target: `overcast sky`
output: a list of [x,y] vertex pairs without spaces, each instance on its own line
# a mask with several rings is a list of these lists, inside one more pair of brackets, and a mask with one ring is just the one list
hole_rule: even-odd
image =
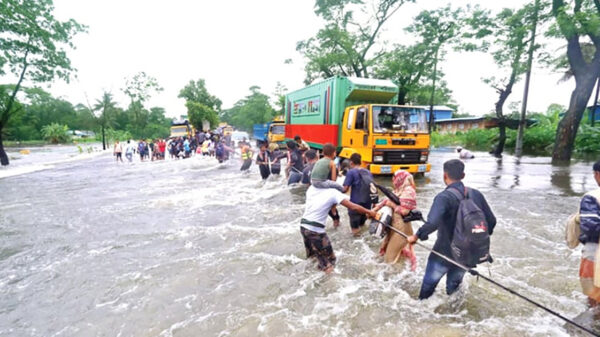
[[[53,82],[49,91],[74,103],[86,103],[86,94],[92,104],[106,90],[111,91],[123,108],[129,103],[121,91],[126,78],[142,70],[157,78],[164,91],[154,96],[148,105],[165,107],[169,116],[185,114],[184,100],[177,98],[178,93],[190,80],[205,79],[209,92],[222,100],[226,109],[249,93],[248,88],[253,85],[259,85],[265,93],[272,94],[278,80],[291,91],[303,87],[305,61],[295,50],[296,42],[314,36],[323,23],[314,14],[314,0],[231,0],[209,1],[173,0],[167,1],[143,0],[55,0],[56,16],[62,19],[73,18],[89,27],[89,33],[77,35],[75,42],[77,49],[68,53],[77,70],[77,78],[69,83]],[[490,55],[478,53],[450,53],[441,66],[460,111],[480,115],[492,110],[498,95],[484,83],[480,79],[498,73]],[[533,72],[529,111],[544,111],[551,102],[567,105],[575,82],[556,84],[560,76],[536,65]],[[402,30],[420,10],[444,6],[449,1],[417,0],[416,4],[406,4],[385,27],[384,36],[397,43],[406,38]],[[478,3],[493,10],[522,4],[521,0],[485,1],[453,0],[453,6]],[[517,85],[509,102],[522,100],[522,85]],[[284,64],[285,59],[293,59],[293,64]]]

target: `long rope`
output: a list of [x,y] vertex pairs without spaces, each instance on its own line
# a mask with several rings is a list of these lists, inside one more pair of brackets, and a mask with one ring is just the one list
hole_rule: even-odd
[[[452,259],[417,241],[415,244],[427,250],[448,262],[456,266],[474,276],[480,277],[485,280],[502,289],[524,300],[569,323],[592,335],[593,336],[600,337],[600,334],[599,334],[588,328],[583,326],[578,323],[547,307],[505,286],[494,280],[479,273],[478,271],[463,265]],[[407,239],[409,236],[395,228],[376,219],[372,219],[387,227]]]

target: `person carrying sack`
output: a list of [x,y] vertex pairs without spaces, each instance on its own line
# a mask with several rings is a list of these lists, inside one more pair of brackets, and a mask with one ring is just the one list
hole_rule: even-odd
[[[464,250],[471,242],[461,239],[482,235],[487,238],[487,248],[489,254],[489,238],[496,224],[496,219],[483,195],[476,189],[466,188],[462,182],[464,175],[464,163],[456,158],[443,163],[443,178],[447,187],[435,197],[426,221],[424,225],[420,227],[416,234],[409,237],[408,242],[412,244],[419,240],[428,240],[428,235],[437,230],[437,239],[433,247],[434,250],[447,257],[460,263],[465,258],[467,262],[474,257],[478,262],[482,256],[470,256],[474,253],[480,253],[480,248],[471,252]],[[446,275],[446,292],[448,296],[458,290],[466,271],[431,253],[429,256],[421,289],[419,295],[419,299],[429,298],[434,292],[437,285],[443,276]],[[472,217],[463,213],[469,209],[474,212]],[[461,231],[471,225],[469,233]],[[477,219],[475,224],[470,220]],[[456,190],[456,194],[451,189]]]
[[[581,201],[578,214],[579,222],[579,240],[583,245],[579,274],[583,293],[588,297],[588,302],[590,306],[597,306],[600,301],[600,250],[598,249],[600,237],[600,188],[585,194]],[[600,159],[593,166],[594,179],[600,187]],[[577,216],[570,218],[570,225],[577,225]]]

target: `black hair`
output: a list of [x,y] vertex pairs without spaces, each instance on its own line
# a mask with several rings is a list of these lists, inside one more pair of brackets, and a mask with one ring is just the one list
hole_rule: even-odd
[[355,153],[350,156],[350,160],[353,164],[358,165],[360,165],[362,161],[361,155],[357,153]]
[[595,164],[594,162],[593,169],[594,171],[599,172],[600,172],[600,160],[598,160]]
[[301,137],[298,135],[297,134],[294,138],[295,141],[297,141],[301,140]]
[[333,154],[335,154],[335,150],[336,150],[334,145],[330,143],[325,143],[323,147],[323,154],[326,156],[330,156]]
[[305,158],[309,160],[313,160],[313,159],[317,158],[317,154],[315,150],[311,149],[312,150],[309,150],[304,154]]
[[447,174],[450,179],[457,181],[462,180],[464,175],[464,167],[465,167],[464,163],[460,160],[456,159],[446,161],[443,165],[443,171]]
[[293,141],[289,140],[291,141],[287,141],[286,144],[288,148],[288,149],[293,150],[297,148],[297,144]]

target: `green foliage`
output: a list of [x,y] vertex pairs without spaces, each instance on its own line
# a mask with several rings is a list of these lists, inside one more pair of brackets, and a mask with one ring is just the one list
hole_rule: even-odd
[[68,142],[70,140],[70,136],[67,133],[68,129],[68,125],[62,125],[57,123],[53,123],[43,127],[41,131],[44,138],[53,144],[64,143]]
[[[121,141],[125,141],[129,140],[133,138],[130,132],[125,130],[117,130],[110,128],[106,130],[106,137],[109,142],[113,142],[117,140]],[[101,137],[101,135],[97,135],[97,137]]]
[[195,82],[192,79],[180,92],[178,97],[186,100],[186,106],[188,114],[188,119],[197,130],[203,130],[203,122],[206,121],[210,123],[210,127],[213,128],[218,125],[219,121],[218,111],[220,111],[222,103],[220,99],[210,94],[206,88],[205,79],[200,79]]
[[[68,81],[71,73],[74,70],[66,53],[65,47],[74,47],[71,41],[73,36],[79,32],[85,31],[85,27],[73,20],[59,21],[53,15],[54,8],[52,0],[27,1],[23,0],[9,0],[0,2],[0,52],[0,75],[5,75],[8,71],[19,78],[11,93],[0,111],[0,133],[7,124],[15,111],[12,107],[14,103],[22,82],[26,78],[33,82],[47,82],[57,78]],[[8,166],[9,160],[0,141],[0,163]]]
[[[315,13],[325,20],[325,26],[319,30],[316,36],[297,43],[297,49],[308,61],[305,68],[306,74],[305,84],[309,84],[319,77],[328,78],[335,75],[365,77],[371,77],[371,68],[379,57],[381,53],[372,53],[371,49],[377,45],[384,45],[385,41],[379,39],[382,28],[389,18],[395,14],[403,4],[415,0],[377,0],[368,4],[360,0],[317,0],[315,8]],[[354,14],[355,11],[361,12],[359,18],[368,17],[362,21],[357,19]]]
[[206,88],[205,79],[200,79],[195,82],[192,80],[181,90],[178,96],[179,98],[183,98],[187,101],[190,101],[200,103],[210,108],[214,111],[220,111],[222,103],[220,99],[210,94]]
[[136,102],[141,105],[148,100],[149,100],[152,94],[161,92],[163,89],[159,84],[156,78],[148,75],[143,71],[136,74],[130,78],[126,79],[126,83],[125,87],[121,89],[128,97],[130,97],[131,102]]
[[201,103],[194,101],[187,101],[186,106],[188,113],[188,118],[190,122],[197,130],[203,130],[203,121],[208,121],[212,128],[216,127],[218,123],[219,119],[217,113],[210,107]]
[[251,131],[254,124],[260,124],[265,123],[273,119],[275,111],[270,104],[268,96],[260,92],[260,87],[256,86],[250,87],[251,94],[243,99],[238,101],[233,108],[225,111],[221,114],[221,119],[236,127],[247,131]]
[[600,126],[591,127],[590,125],[581,125],[580,129],[577,135],[575,146],[576,151],[582,153],[600,153]]

